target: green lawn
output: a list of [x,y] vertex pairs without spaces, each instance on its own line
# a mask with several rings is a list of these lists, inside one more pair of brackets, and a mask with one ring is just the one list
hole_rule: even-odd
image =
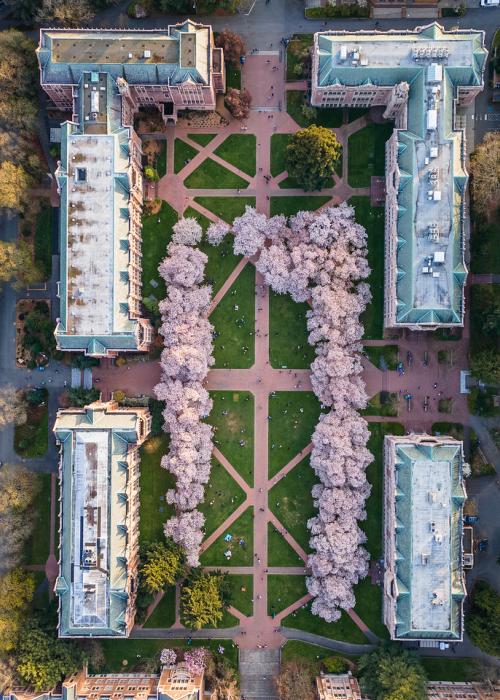
[[[313,34],[295,34],[286,49],[286,56],[287,74],[286,79],[289,81],[296,81],[307,77],[307,72],[306,68],[308,64],[308,53],[312,46],[313,42]],[[299,74],[295,67],[299,64],[303,65],[303,70]]]
[[166,454],[168,449],[168,437],[164,435],[150,439],[141,447],[140,484],[140,534],[139,538],[141,546],[146,543],[164,539],[163,524],[173,513],[172,507],[166,503],[165,495],[167,490],[175,487],[175,479],[169,472],[160,466],[161,457]]
[[[205,268],[205,281],[212,285],[212,294],[215,296],[227,278],[236,266],[242,257],[233,255],[232,238],[229,234],[219,246],[211,246],[204,237],[197,247],[209,257]],[[205,232],[211,222],[208,218],[190,206],[184,213],[184,217],[192,217],[196,219]]]
[[498,232],[500,229],[500,207],[495,210],[490,212],[491,221],[487,221],[477,215],[473,217],[473,223],[471,241],[471,273],[491,273],[500,274],[500,247],[498,244]]
[[316,675],[318,675],[320,670],[320,661],[328,657],[334,656],[351,661],[355,661],[358,657],[349,655],[341,654],[325,647],[294,640],[288,640],[282,648],[281,653],[281,659],[282,663],[295,660],[312,662],[316,664]]
[[253,605],[252,601],[253,595],[253,575],[248,575],[230,574],[230,581],[233,588],[231,605],[246,616],[251,616],[253,613]]
[[269,397],[269,442],[268,446],[269,452],[269,478],[273,476],[304,448],[308,445],[321,412],[319,401],[312,392],[297,391],[295,392],[277,392]]
[[303,195],[294,197],[280,196],[271,196],[270,203],[270,215],[282,214],[286,216],[292,216],[301,211],[313,211],[318,209],[327,203],[332,198],[327,195]]
[[14,447],[16,454],[22,457],[29,458],[41,457],[45,455],[48,449],[48,404],[44,406],[34,406],[28,405],[27,410],[27,421],[23,424],[14,426]]
[[286,156],[286,149],[294,135],[292,134],[279,133],[281,134],[273,134],[271,138],[271,165],[270,169],[272,177],[275,177],[287,169]]
[[177,174],[186,166],[188,161],[192,160],[197,154],[198,150],[179,138],[176,138],[174,145],[174,173]]
[[382,207],[372,208],[369,197],[359,196],[349,198],[349,203],[355,207],[355,220],[366,228],[368,237],[368,262],[371,269],[371,273],[368,279],[372,295],[372,300],[365,311],[361,316],[361,321],[364,327],[364,339],[382,339],[383,331],[384,285],[384,211]]
[[52,237],[53,209],[50,205],[44,204],[38,213],[36,223],[34,235],[34,253],[35,261],[42,271],[43,279],[49,279],[52,272]]
[[[203,566],[253,566],[253,507],[249,507],[201,556],[200,561]],[[226,559],[224,553],[231,550],[232,554],[231,559]],[[228,534],[232,535],[232,541],[225,541],[224,537]],[[239,544],[241,540],[245,543],[243,545]]]
[[304,562],[295,551],[279,533],[271,523],[268,523],[268,565],[271,567],[291,567],[304,566]]
[[368,640],[347,614],[346,612],[342,612],[341,618],[337,621],[333,623],[329,623],[310,612],[310,603],[289,615],[282,622],[283,626],[306,631],[340,641],[362,644],[368,643]]
[[473,658],[425,657],[420,656],[421,660],[430,681],[450,681],[459,682],[477,680],[481,680],[481,671],[478,662]]
[[309,107],[310,103],[306,100],[306,92],[298,90],[288,90],[286,94],[287,112],[302,129],[314,123],[329,128],[337,128],[342,125],[344,117],[344,112],[342,108],[318,108],[310,114],[314,117],[310,118],[308,113],[304,114],[303,110],[304,106]]
[[158,173],[160,177],[166,176],[167,164],[167,139],[163,139],[159,141],[160,147],[160,151],[156,159],[156,168]]
[[393,131],[393,123],[376,124],[372,123],[351,135],[348,141],[349,156],[348,165],[348,184],[353,187],[370,187],[371,176],[383,176],[385,171],[385,144]]
[[296,304],[288,294],[278,294],[270,290],[269,307],[270,326],[269,331],[269,355],[271,366],[278,369],[284,367],[299,369],[308,369],[315,357],[314,348],[308,344],[308,333],[306,323],[306,312],[311,308],[306,302]]
[[175,623],[175,586],[171,586],[166,589],[164,596],[151,615],[144,624],[144,628],[169,628]]
[[396,370],[399,359],[399,345],[370,346],[364,345],[364,352],[372,364],[376,367],[381,369]]
[[[49,585],[44,571],[36,571],[29,574],[34,578],[35,590],[32,602],[32,608],[36,611],[46,611],[49,605],[49,598],[48,594],[49,590]],[[57,556],[57,550],[56,552],[56,558]]]
[[256,136],[252,134],[232,134],[226,138],[223,143],[213,152],[218,156],[239,169],[248,175],[253,177],[256,173]]
[[[207,420],[214,428],[214,441],[216,445],[238,473],[242,476],[249,485],[253,485],[254,435],[254,397],[252,393],[244,391],[235,392],[225,391],[213,391],[209,393],[213,401],[213,408]],[[243,446],[239,444],[242,439],[245,443]]]
[[243,189],[248,187],[248,181],[240,177],[210,158],[206,158],[200,166],[193,171],[184,181],[184,185],[188,188],[195,189]]
[[211,314],[210,319],[217,335],[214,339],[214,348],[215,368],[250,368],[255,362],[255,267],[249,263],[242,270],[233,284]]
[[[158,265],[165,256],[167,246],[172,236],[172,227],[178,220],[178,214],[167,202],[163,202],[159,213],[143,217],[142,227],[142,289],[143,299],[152,295],[159,301],[165,298],[166,293],[165,284],[158,272]],[[157,282],[157,286],[152,285],[151,281]]]
[[398,415],[398,393],[384,391],[378,393],[369,399],[366,409],[361,411],[362,415],[374,416],[395,417]]
[[268,615],[277,614],[304,596],[307,592],[304,576],[294,575],[267,575],[267,582],[268,604]]
[[218,134],[214,133],[213,134],[199,133],[190,133],[186,136],[191,140],[203,147],[207,146],[213,139]]
[[389,639],[389,634],[388,630],[382,621],[382,588],[372,584],[369,576],[358,583],[354,588],[354,592],[356,600],[355,611],[372,632],[382,639]]
[[310,464],[309,456],[304,459],[274,486],[269,493],[269,507],[284,526],[297,542],[306,552],[310,552],[309,543],[310,533],[306,525],[307,521],[318,513],[314,507],[311,493],[313,485],[319,482]]
[[[224,657],[232,667],[237,667],[237,648],[231,640],[218,640],[193,639],[190,645],[186,639],[121,639],[119,645],[115,639],[103,639],[96,641],[104,653],[104,669],[97,671],[108,673],[125,672],[129,673],[135,670],[144,670],[144,664],[151,665],[153,669],[159,670],[159,654],[163,648],[170,648],[183,649],[190,646],[194,647],[203,646],[208,648],[220,659],[217,649],[221,644],[224,648]],[[91,665],[90,672],[95,672]]]
[[245,211],[246,206],[255,207],[255,197],[223,197],[201,196],[195,198],[195,201],[207,209],[226,222],[232,224],[235,218],[242,215]]
[[375,458],[366,469],[366,477],[372,488],[371,493],[366,503],[367,519],[360,522],[360,526],[367,536],[367,541],[364,545],[372,559],[379,559],[382,555],[382,538],[383,496],[383,442],[385,434],[404,435],[404,426],[398,423],[373,423],[369,425],[370,437],[367,446]]
[[244,500],[245,496],[243,491],[225,469],[213,456],[210,479],[205,488],[205,501],[197,508],[205,515],[205,536],[208,537]]
[[241,71],[240,66],[236,67],[236,68],[229,64],[226,64],[226,88],[232,88],[241,89]]
[[[35,502],[34,509],[34,515],[32,536],[27,541],[24,548],[24,559],[27,565],[45,564],[50,552],[50,516],[51,494],[51,475],[48,473],[41,473],[33,474],[33,479],[37,481],[38,491]],[[58,527],[58,523],[57,519],[59,510],[58,504],[56,507],[56,528]]]

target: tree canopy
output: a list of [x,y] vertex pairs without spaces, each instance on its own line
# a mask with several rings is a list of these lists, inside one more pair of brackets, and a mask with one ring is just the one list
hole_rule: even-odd
[[483,651],[491,655],[500,656],[500,596],[493,587],[483,580],[477,583],[472,595],[472,604],[469,612],[466,618],[466,630],[473,643]]
[[476,148],[470,159],[470,165],[474,210],[481,214],[486,215],[493,206],[498,206],[500,198],[500,132],[487,132],[482,143]]
[[335,134],[328,128],[312,125],[295,133],[287,147],[286,160],[288,173],[295,179],[305,191],[319,190],[326,186],[333,175],[336,164],[341,154],[341,147],[336,138]]
[[184,557],[182,548],[169,539],[165,542],[157,542],[150,545],[147,549],[145,555],[145,561],[141,570],[142,579],[147,590],[152,593],[156,593],[163,589],[168,585],[174,585],[183,570]]
[[479,379],[488,384],[496,384],[500,383],[500,351],[493,349],[486,349],[472,355],[470,360],[471,374],[478,379]]
[[245,54],[246,50],[243,38],[235,32],[226,28],[216,36],[216,46],[223,48],[225,61],[230,62],[235,67],[239,66],[240,57]]
[[32,574],[27,574],[21,568],[16,568],[0,577],[0,652],[10,652],[15,648],[20,630],[28,612],[28,608],[34,593],[34,578]]
[[181,598],[182,616],[187,624],[194,629],[200,629],[205,626],[217,627],[222,618],[229,601],[229,580],[227,575],[219,572],[206,573],[196,568],[187,583],[183,586]]
[[362,691],[373,700],[425,700],[427,696],[427,678],[418,656],[397,645],[383,645],[370,654],[361,657],[358,666]]
[[280,673],[275,680],[276,687],[280,700],[290,700],[290,698],[299,698],[302,700],[313,700],[316,696],[313,683],[314,675],[314,668],[312,664],[304,661],[292,660],[281,665]]

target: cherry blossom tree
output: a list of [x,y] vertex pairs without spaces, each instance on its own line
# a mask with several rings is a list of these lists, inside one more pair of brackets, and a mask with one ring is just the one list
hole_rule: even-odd
[[197,648],[190,649],[184,652],[184,664],[187,670],[194,676],[201,675],[204,670],[207,657],[207,650],[203,647],[195,647]]
[[214,222],[209,225],[206,233],[208,242],[214,246],[218,246],[223,241],[225,237],[230,231],[230,226],[224,222],[220,221],[221,222]]
[[172,240],[175,244],[193,246],[200,242],[202,235],[202,228],[195,218],[191,217],[182,217],[173,227],[173,233]]
[[169,667],[174,666],[177,660],[177,655],[174,649],[169,648],[165,648],[161,650],[160,659],[160,663]]

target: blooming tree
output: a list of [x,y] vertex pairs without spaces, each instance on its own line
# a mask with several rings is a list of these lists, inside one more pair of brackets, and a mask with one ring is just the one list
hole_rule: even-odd
[[209,225],[206,233],[208,241],[211,245],[218,246],[223,240],[230,230],[230,226],[224,222],[214,222]]
[[188,564],[195,567],[199,562],[199,549],[203,536],[204,517],[196,508],[204,499],[204,485],[209,481],[211,460],[213,429],[203,421],[211,411],[212,403],[203,383],[214,360],[212,354],[212,340],[213,328],[208,319],[212,291],[210,286],[202,285],[207,256],[193,246],[201,239],[201,226],[193,219],[181,219],[174,227],[174,238],[167,248],[167,255],[158,268],[167,285],[167,296],[159,305],[162,323],[159,330],[165,341],[160,363],[162,372],[161,380],[155,387],[156,399],[165,401],[164,428],[170,435],[169,451],[161,460],[162,466],[175,476],[177,485],[166,493],[167,502],[175,507],[176,513],[165,525],[165,533],[185,549]]
[[276,293],[289,293],[295,301],[310,301],[311,308],[307,315],[309,343],[315,347],[316,357],[311,366],[311,380],[314,392],[324,408],[329,407],[330,411],[321,415],[312,439],[311,465],[321,482],[312,491],[318,514],[307,522],[311,533],[310,543],[314,553],[309,557],[311,575],[307,580],[308,590],[314,597],[311,611],[329,621],[339,620],[341,608],[348,609],[354,606],[353,586],[367,574],[369,556],[363,546],[366,538],[357,522],[366,518],[365,501],[371,491],[364,472],[373,458],[366,446],[369,435],[367,423],[357,412],[366,406],[367,398],[361,374],[362,326],[358,319],[372,296],[365,281],[370,271],[366,258],[366,232],[354,219],[354,208],[345,204],[316,212],[299,212],[287,225],[283,217],[266,218],[250,207],[233,223],[234,253],[250,256],[260,254],[255,266]]
[[165,648],[161,650],[160,659],[160,663],[167,666],[172,666],[176,663],[177,659],[177,655],[174,649],[169,648]]
[[203,673],[207,656],[207,650],[203,647],[197,647],[184,652],[184,664],[186,668],[193,676],[200,675]]

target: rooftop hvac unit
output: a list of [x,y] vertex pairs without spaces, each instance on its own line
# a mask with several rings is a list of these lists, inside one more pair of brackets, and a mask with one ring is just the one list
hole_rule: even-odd
[[445,255],[444,251],[438,251],[436,252],[435,252],[433,257],[434,263],[444,264],[445,260]]
[[345,61],[347,58],[347,46],[345,45],[341,45],[340,50],[340,60]]
[[143,53],[143,57],[146,58],[151,58],[151,51],[146,49],[145,49]]
[[130,51],[128,54],[128,58],[131,59],[133,58],[133,55]]
[[434,109],[428,109],[426,115],[427,130],[431,131],[436,130],[437,126],[437,111]]

